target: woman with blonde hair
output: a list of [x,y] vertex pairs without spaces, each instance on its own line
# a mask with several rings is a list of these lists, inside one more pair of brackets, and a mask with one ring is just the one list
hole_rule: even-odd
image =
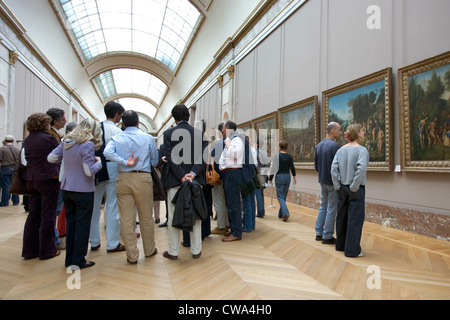
[[360,242],[365,215],[365,195],[366,175],[369,158],[369,154],[367,148],[361,146],[359,142],[364,140],[364,132],[360,124],[352,124],[348,126],[345,136],[349,143],[338,150],[333,160],[331,167],[331,174],[334,186],[337,191],[338,197],[338,202],[336,222],[336,251],[345,251],[345,256],[350,257],[360,257],[365,255],[361,249]]
[[66,256],[65,263],[66,267],[72,266],[76,266],[80,268],[86,268],[94,265],[95,263],[91,261],[86,261],[85,257],[87,254],[91,220],[93,207],[95,186],[95,174],[102,168],[101,159],[95,156],[95,150],[98,150],[102,145],[102,131],[99,124],[95,120],[89,119],[85,119],[71,132],[67,135],[62,143],[48,155],[48,161],[52,163],[64,162],[64,171],[61,175],[61,187],[66,213],[67,230],[66,237]]

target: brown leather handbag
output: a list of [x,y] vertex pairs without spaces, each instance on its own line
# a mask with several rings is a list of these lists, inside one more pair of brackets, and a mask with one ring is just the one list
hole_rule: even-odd
[[214,165],[212,158],[211,156],[210,158],[210,164],[207,165],[206,174],[206,184],[214,186],[221,185],[221,180],[219,175],[217,171],[215,170]]
[[[26,166],[23,165],[20,160],[15,158],[14,153],[13,156],[16,162],[13,173],[12,173],[10,185],[8,191],[9,194],[20,195],[26,195],[28,194],[27,185],[27,181],[25,180],[26,174]],[[24,152],[22,148],[21,153]]]

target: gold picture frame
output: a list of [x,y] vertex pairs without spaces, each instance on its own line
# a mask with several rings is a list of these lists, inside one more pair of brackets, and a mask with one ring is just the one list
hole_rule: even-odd
[[279,149],[278,143],[279,141],[279,135],[273,136],[274,130],[278,130],[278,111],[266,115],[252,120],[252,131],[256,134],[256,138],[259,142],[259,148],[266,151],[269,157],[273,156]]
[[[323,92],[322,105],[322,137],[326,136],[326,128],[329,122],[335,121],[341,124],[343,133],[348,125],[354,122],[360,123],[366,132],[366,139],[361,144],[367,147],[369,151],[370,158],[368,170],[373,171],[391,171],[393,166],[392,139],[393,132],[392,127],[393,120],[392,103],[392,68],[387,68],[382,70]],[[341,145],[346,143],[344,133],[342,139],[337,142]]]
[[450,173],[450,51],[399,69],[398,73],[399,93],[400,135],[401,157],[402,170],[406,171]]
[[314,154],[315,146],[319,143],[320,137],[320,131],[318,95],[309,98],[279,109],[280,139],[288,141],[288,148],[287,152],[292,155],[296,169],[314,169]]

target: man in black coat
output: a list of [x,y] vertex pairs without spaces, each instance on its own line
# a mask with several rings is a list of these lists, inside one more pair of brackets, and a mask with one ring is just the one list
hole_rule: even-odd
[[[180,234],[181,230],[173,227],[172,224],[175,209],[175,205],[171,202],[181,185],[186,181],[196,181],[202,186],[206,185],[204,173],[205,165],[203,154],[208,144],[202,131],[193,127],[188,123],[190,116],[188,108],[184,105],[177,105],[172,109],[172,114],[177,126],[168,130],[164,134],[164,151],[167,163],[167,169],[163,171],[161,179],[165,188],[167,189],[168,221],[168,251],[164,252],[163,257],[174,260],[178,258],[180,243]],[[194,258],[200,258],[202,248],[201,229],[201,220],[196,220],[191,237],[191,252]]]

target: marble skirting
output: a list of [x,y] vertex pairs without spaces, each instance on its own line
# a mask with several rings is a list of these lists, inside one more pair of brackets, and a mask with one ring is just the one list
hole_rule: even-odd
[[[450,216],[428,212],[371,203],[366,200],[366,221],[373,222],[382,225],[431,237],[440,239],[450,241]],[[306,207],[319,210],[320,205],[320,194],[316,194],[304,192],[294,191],[290,190],[288,196],[288,202],[294,203]],[[271,187],[265,190],[266,197],[271,197],[274,191],[274,204],[277,203],[276,193]]]

